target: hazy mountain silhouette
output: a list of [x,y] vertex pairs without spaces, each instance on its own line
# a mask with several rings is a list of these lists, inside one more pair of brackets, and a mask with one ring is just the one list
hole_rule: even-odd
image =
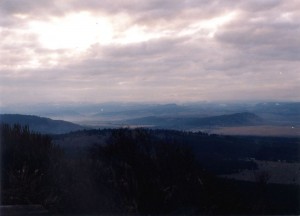
[[175,104],[161,104],[163,105],[157,104],[150,105],[144,104],[139,105],[121,106],[117,107],[108,107],[97,113],[92,116],[98,117],[107,116],[114,116],[112,117],[119,116],[138,117],[150,115],[166,115],[171,113],[175,115],[182,113],[186,111],[190,111],[186,107]]
[[14,124],[27,125],[29,126],[31,130],[42,133],[60,134],[78,130],[83,129],[83,127],[79,125],[70,122],[59,120],[53,120],[49,118],[40,117],[31,115],[9,114],[0,114],[0,123]]
[[215,116],[202,118],[192,117],[163,117],[151,116],[140,118],[130,119],[125,121],[126,124],[143,125],[148,125],[160,127],[173,128],[178,128],[185,129],[199,127],[208,126],[212,127],[217,126],[237,126],[256,125],[261,124],[264,120],[255,114],[247,112],[242,113],[238,113],[226,115]]

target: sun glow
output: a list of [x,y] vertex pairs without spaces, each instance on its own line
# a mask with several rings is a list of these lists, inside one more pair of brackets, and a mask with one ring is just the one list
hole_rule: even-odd
[[179,32],[174,29],[156,30],[146,26],[142,26],[133,23],[129,16],[125,14],[113,17],[105,16],[96,16],[86,12],[82,12],[78,13],[70,14],[64,17],[54,18],[44,21],[31,21],[29,24],[29,29],[32,33],[36,34],[39,41],[44,48],[53,50],[62,49],[67,49],[72,50],[73,53],[80,53],[94,44],[105,45],[115,44],[120,45],[138,43],[159,38],[177,35],[177,37],[197,35],[209,38],[213,38],[217,31],[225,24],[235,18],[236,14],[235,12],[229,13],[212,19],[195,22],[188,25]]
[[82,50],[88,48],[91,44],[95,43],[106,44],[110,43],[113,37],[113,26],[107,18],[103,17],[93,17],[87,13],[83,12],[76,14],[72,14],[60,19],[54,18],[47,22],[38,21],[34,21],[29,24],[31,31],[37,34],[40,42],[45,48],[52,49],[66,49],[70,48]]
[[124,15],[118,16],[117,19],[110,17],[96,17],[86,12],[80,12],[82,13],[71,14],[63,18],[53,18],[49,21],[32,21],[29,25],[30,30],[37,35],[42,46],[48,49],[70,49],[82,51],[94,44],[106,45],[113,44],[123,44],[137,43],[157,38],[162,37],[164,33],[151,31],[147,28],[137,25],[131,25],[129,16]]

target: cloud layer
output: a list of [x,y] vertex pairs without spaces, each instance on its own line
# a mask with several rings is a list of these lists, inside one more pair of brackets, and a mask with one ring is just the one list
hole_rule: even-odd
[[157,101],[155,102],[218,100],[299,100],[300,84],[300,2],[296,0],[284,0],[247,1],[235,0],[222,1],[214,0],[204,1],[193,0],[179,1],[163,0],[140,1],[128,0],[104,1],[88,0],[50,1],[24,0],[21,5],[17,0],[0,2],[0,40],[0,75],[1,105],[49,102],[93,102],[116,101]]

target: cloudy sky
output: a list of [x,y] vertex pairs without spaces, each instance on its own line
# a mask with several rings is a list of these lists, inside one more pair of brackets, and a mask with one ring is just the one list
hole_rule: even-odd
[[0,5],[0,77],[1,105],[73,102],[141,101],[162,102],[234,100],[265,100],[296,101],[300,100],[300,0],[294,0],[147,0],[143,1],[131,0],[63,0],[1,0]]

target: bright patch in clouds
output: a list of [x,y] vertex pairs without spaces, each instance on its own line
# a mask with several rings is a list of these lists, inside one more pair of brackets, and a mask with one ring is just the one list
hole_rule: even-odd
[[190,25],[179,34],[182,35],[191,35],[195,34],[200,31],[203,31],[204,29],[205,34],[204,36],[209,38],[213,38],[215,34],[221,26],[233,20],[236,16],[236,12],[230,12],[232,13],[225,14],[221,16],[213,18],[214,19],[203,20],[199,22],[195,23],[194,23]]
[[[80,51],[87,49],[90,45],[95,44],[105,45],[114,44],[125,44],[136,43],[162,37],[162,33],[149,32],[146,28],[138,25],[125,26],[123,19],[119,22],[114,20],[110,17],[97,17],[85,12],[80,12],[82,13],[71,14],[63,18],[54,18],[49,21],[33,21],[29,23],[29,29],[38,36],[40,42],[46,49],[76,49]],[[122,17],[128,22],[129,17]]]
[[152,32],[148,31],[145,27],[141,27],[136,25],[131,27],[123,33],[121,37],[114,41],[120,44],[124,44],[137,43],[147,41],[153,39],[160,38],[164,36],[163,32]]
[[[192,35],[202,30],[206,32],[206,37],[212,38],[219,28],[223,25],[231,21],[236,15],[234,12],[208,20],[204,20],[196,23],[192,23],[178,33],[175,29],[167,29],[164,31],[156,31],[147,27],[135,24],[131,24],[128,16],[123,15],[121,21],[119,16],[117,20],[112,17],[96,17],[87,12],[70,14],[62,18],[53,18],[49,21],[33,21],[29,23],[29,29],[38,36],[40,42],[45,48],[52,49],[75,49],[81,51],[87,49],[93,44],[107,45],[112,44],[126,44],[137,43],[169,36],[176,35],[181,36]],[[125,19],[126,23],[122,23]]]
[[50,22],[40,21],[34,21],[29,24],[31,30],[38,35],[39,39],[41,43],[45,48],[52,49],[63,49],[67,48],[80,49],[85,49],[94,43],[107,44],[111,42],[113,35],[113,26],[107,18],[103,17],[92,17],[89,13],[81,12],[83,13],[73,14],[69,15],[63,18],[53,18]]

